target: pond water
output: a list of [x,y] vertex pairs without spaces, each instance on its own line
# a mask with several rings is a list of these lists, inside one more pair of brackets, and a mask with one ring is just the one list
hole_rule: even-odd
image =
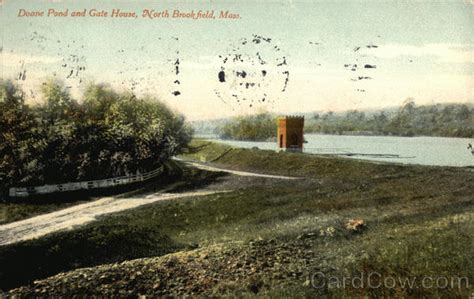
[[[467,149],[468,143],[474,143],[474,140],[463,138],[423,137],[404,137],[382,136],[351,136],[337,135],[305,134],[306,143],[304,145],[304,152],[307,153],[329,155],[337,155],[343,157],[376,161],[439,166],[453,166],[457,167],[474,166],[474,155]],[[237,147],[246,148],[258,147],[260,149],[277,150],[277,146],[276,142],[258,142],[227,140],[218,139],[215,135],[199,135],[195,137],[210,139]]]

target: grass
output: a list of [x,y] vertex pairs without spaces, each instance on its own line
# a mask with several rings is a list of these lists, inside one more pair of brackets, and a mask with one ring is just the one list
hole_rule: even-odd
[[[64,271],[80,267],[119,262],[135,258],[162,256],[162,261],[183,254],[200,262],[168,265],[164,272],[179,276],[176,271],[193,271],[210,261],[198,259],[201,251],[213,252],[211,259],[220,282],[213,284],[199,294],[236,296],[257,294],[271,296],[295,296],[300,297],[317,295],[358,297],[363,296],[468,297],[471,291],[467,288],[364,288],[326,288],[317,290],[308,285],[308,277],[320,270],[338,277],[376,271],[384,277],[458,276],[467,277],[470,283],[474,283],[473,251],[474,209],[474,174],[464,169],[373,164],[360,161],[256,150],[232,149],[224,145],[194,140],[189,151],[183,158],[204,161],[214,161],[215,165],[242,170],[307,177],[293,181],[235,178],[224,174],[187,169],[181,164],[175,164],[174,190],[182,190],[222,184],[232,192],[158,203],[111,215],[73,231],[57,233],[41,239],[0,247],[0,288],[4,290]],[[245,274],[238,283],[233,280],[242,266],[229,266],[230,261],[258,266],[260,262],[270,264],[261,271]],[[347,219],[363,218],[367,228],[359,234],[349,233],[344,227]]]
[[165,165],[165,175],[158,178],[152,181],[142,182],[109,188],[105,188],[90,190],[85,190],[65,192],[54,194],[37,195],[24,198],[18,197],[12,197],[5,200],[0,200],[0,225],[28,218],[62,209],[75,205],[88,202],[106,196],[126,196],[135,193],[141,193],[164,188],[168,185],[173,184],[178,171],[172,161]]
[[[366,177],[378,176],[384,178],[405,177],[409,177],[421,172],[425,173],[434,174],[438,172],[439,167],[416,166],[411,166],[391,164],[377,164],[353,159],[335,158],[324,156],[286,152],[277,152],[270,150],[258,150],[238,148],[233,148],[227,145],[216,143],[211,143],[205,140],[196,139],[191,142],[189,152],[184,156],[188,158],[204,162],[213,162],[218,165],[222,165],[227,168],[260,172],[292,176],[349,179],[356,177],[359,179]],[[450,168],[444,168],[446,172]]]
[[87,194],[83,193],[81,194],[67,194],[62,198],[41,198],[37,197],[33,199],[12,198],[8,200],[0,201],[0,225],[29,218],[38,215],[50,212],[71,206],[72,205],[83,203],[94,199],[94,197]]
[[[437,297],[464,298],[470,294],[466,286],[472,284],[474,264],[472,256],[474,249],[474,244],[472,236],[469,232],[474,230],[473,211],[464,212],[451,210],[449,214],[456,214],[443,217],[433,217],[429,220],[406,223],[402,222],[395,225],[387,225],[383,224],[378,227],[380,234],[368,234],[360,240],[360,246],[366,249],[366,255],[348,267],[354,276],[358,273],[371,273],[375,272],[381,274],[380,282],[389,277],[393,277],[402,281],[416,281],[418,288],[402,288],[400,284],[392,288],[380,288],[367,290],[367,294],[373,297]],[[338,293],[356,295],[361,291],[353,288]],[[422,287],[422,278],[426,278],[426,288]],[[449,283],[445,285],[445,277]],[[464,277],[468,280],[458,280]]]

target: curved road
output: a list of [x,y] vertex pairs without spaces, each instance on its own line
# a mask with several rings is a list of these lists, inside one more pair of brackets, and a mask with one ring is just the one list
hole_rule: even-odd
[[[203,196],[218,193],[229,192],[231,191],[220,191],[198,190],[199,191],[176,193],[157,193],[132,197],[123,198],[107,197],[91,202],[74,206],[69,208],[37,216],[27,219],[2,225],[0,225],[0,246],[41,237],[54,232],[76,228],[87,223],[97,220],[98,216],[122,211],[159,201],[176,199],[188,197]],[[217,168],[202,164],[193,162],[179,160],[190,166],[209,171],[220,172],[224,172],[240,176],[251,176],[287,180],[296,178],[292,177],[262,174]]]

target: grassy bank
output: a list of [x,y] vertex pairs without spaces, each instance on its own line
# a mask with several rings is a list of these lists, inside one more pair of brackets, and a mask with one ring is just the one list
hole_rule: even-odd
[[[5,290],[20,285],[29,284],[33,280],[76,268],[111,263],[97,268],[81,269],[54,277],[14,291],[15,294],[31,295],[52,294],[100,294],[126,296],[131,294],[178,295],[236,295],[313,296],[319,294],[338,296],[344,295],[454,297],[467,297],[472,292],[465,287],[433,288],[339,288],[326,286],[320,289],[312,287],[311,275],[320,272],[339,277],[375,272],[383,277],[468,277],[470,284],[474,282],[473,258],[474,244],[472,237],[474,206],[474,174],[470,169],[372,164],[360,161],[255,150],[231,149],[227,146],[196,140],[182,158],[203,161],[213,161],[213,165],[235,169],[303,177],[292,181],[239,177],[190,169],[179,164],[174,189],[178,191],[205,187],[232,191],[203,197],[161,202],[108,216],[74,231],[59,233],[41,239],[0,247],[1,289]],[[364,219],[365,229],[355,232],[345,229],[346,221],[355,218]],[[122,261],[144,257],[148,258],[126,262]]]

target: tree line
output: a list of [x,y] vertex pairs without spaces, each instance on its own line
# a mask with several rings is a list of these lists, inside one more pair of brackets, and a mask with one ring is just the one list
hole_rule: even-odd
[[[313,133],[347,135],[371,135],[394,136],[433,136],[474,138],[474,107],[470,107],[464,104],[444,104],[417,106],[412,99],[408,99],[398,110],[381,110],[371,113],[355,110],[351,110],[344,113],[335,113],[330,111],[325,113],[315,113],[305,119],[305,133]],[[277,123],[276,116],[269,113],[259,113],[261,114],[233,118],[223,125],[217,127],[216,132],[222,139],[228,139],[258,141],[272,140],[276,137]]]
[[241,116],[234,118],[217,128],[217,132],[221,139],[226,139],[257,141],[266,140],[275,136],[276,134],[276,118],[272,114],[264,112],[255,115]]
[[27,104],[24,92],[9,80],[0,80],[0,193],[5,194],[10,186],[26,186],[101,179],[149,171],[158,167],[172,156],[178,153],[192,138],[192,130],[185,122],[184,117],[172,111],[163,103],[152,97],[137,98],[134,94],[126,92],[120,93],[103,84],[91,84],[86,88],[80,101],[73,99],[68,91],[60,81],[50,80],[42,84],[41,89],[43,100],[40,104]]
[[362,111],[354,110],[349,111],[342,115],[329,112],[322,114],[315,114],[306,122],[305,131],[309,133],[339,134],[344,135],[350,134],[367,135],[410,136],[431,136],[454,137],[462,137],[469,138],[474,137],[474,107],[469,108],[466,104],[442,104],[421,106],[417,106],[412,99],[408,99],[397,111],[388,111],[380,110],[369,115]]

